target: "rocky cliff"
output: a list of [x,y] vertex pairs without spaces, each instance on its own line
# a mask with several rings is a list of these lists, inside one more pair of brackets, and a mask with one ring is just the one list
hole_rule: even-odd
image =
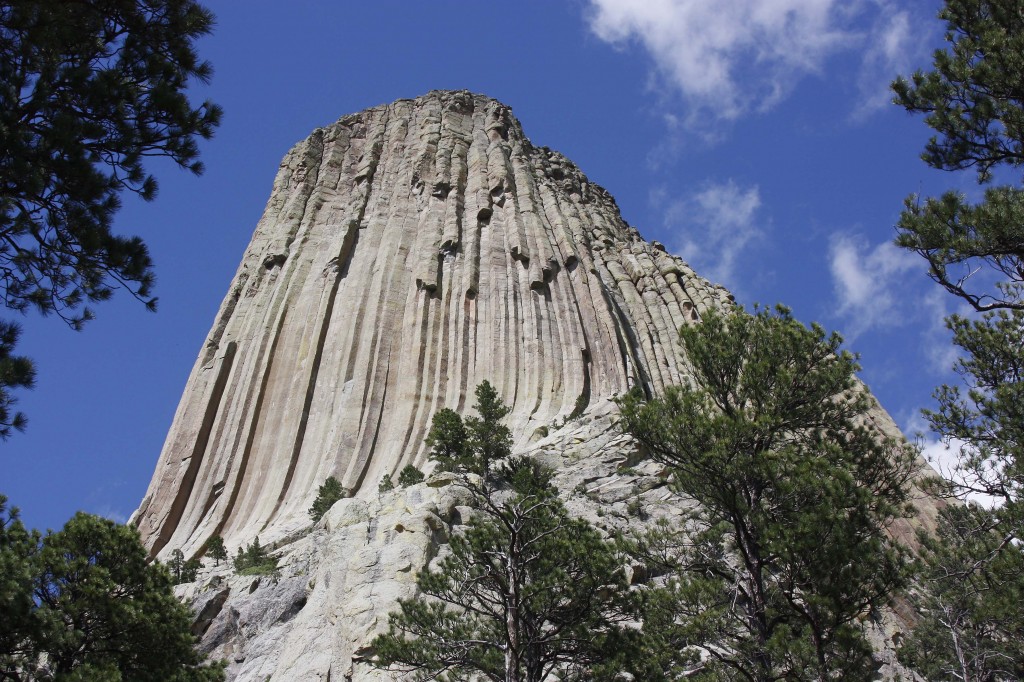
[[[468,412],[475,385],[487,378],[512,408],[509,420],[518,451],[530,453],[557,467],[559,486],[574,511],[606,526],[634,524],[626,503],[638,499],[653,517],[678,515],[684,503],[672,497],[661,474],[616,427],[613,397],[636,385],[653,394],[686,375],[686,361],[679,355],[675,332],[710,307],[726,305],[732,297],[623,222],[613,198],[559,153],[531,144],[506,105],[469,92],[433,92],[348,116],[314,133],[286,154],[266,209],[190,376],[147,495],[133,519],[154,555],[165,557],[176,548],[195,556],[215,533],[223,536],[231,552],[257,536],[281,558],[280,579],[247,578],[210,566],[181,595],[193,601],[205,650],[229,660],[231,676],[246,680],[389,679],[365,665],[363,646],[384,627],[397,598],[412,595],[414,574],[430,562],[465,512],[459,492],[443,475],[406,489],[378,493],[379,480],[409,464],[426,465],[425,437],[433,414],[442,407]],[[354,492],[312,529],[307,512],[321,483],[332,474]],[[880,409],[871,418],[890,435],[899,432]]]
[[707,307],[725,303],[730,294],[695,275],[683,262],[644,240],[623,221],[612,198],[559,153],[531,144],[506,105],[469,92],[434,92],[344,117],[298,144],[283,160],[270,199],[190,377],[147,494],[135,518],[147,545],[163,555],[176,547],[193,553],[214,533],[236,546],[263,532],[266,540],[304,523],[318,485],[333,474],[360,497],[409,463],[423,464],[430,418],[440,407],[467,410],[476,384],[487,378],[513,409],[509,422],[521,448],[542,428],[639,383],[651,392],[679,379],[684,368],[676,350],[676,330]]

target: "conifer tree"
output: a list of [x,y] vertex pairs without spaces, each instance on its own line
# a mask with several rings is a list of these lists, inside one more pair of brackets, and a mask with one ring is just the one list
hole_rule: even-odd
[[[952,171],[974,169],[980,184],[991,184],[999,167],[1020,168],[1024,163],[1024,97],[1021,90],[1024,67],[1024,20],[1018,0],[948,0],[938,16],[946,22],[948,49],[935,51],[932,71],[917,71],[909,80],[900,76],[893,84],[895,103],[914,113],[925,113],[925,123],[937,132],[928,143],[921,158],[933,168]],[[989,187],[982,202],[973,205],[961,192],[949,192],[936,199],[910,195],[899,223],[897,244],[920,254],[929,264],[931,278],[979,311],[1002,309],[1024,310],[1021,290],[1024,280],[1024,192],[1018,183]]]
[[408,487],[424,480],[424,474],[417,468],[414,465],[410,464],[403,468],[399,475],[398,484],[402,487]]
[[276,574],[278,569],[277,560],[269,555],[266,548],[262,546],[258,536],[246,547],[239,547],[233,562],[233,566],[236,572],[243,575],[253,575]]
[[388,632],[374,640],[375,665],[405,672],[418,671],[423,679],[486,679],[498,682],[541,682],[548,679],[595,679],[617,663],[630,636],[623,630],[625,582],[621,561],[612,545],[584,520],[571,518],[550,482],[550,475],[529,460],[513,458],[498,474],[510,487],[504,494],[478,495],[476,511],[462,533],[451,536],[449,552],[435,570],[422,571],[416,579],[420,596],[399,602],[399,610],[390,616]]
[[1019,595],[1024,594],[1021,547],[1024,536],[1024,466],[1020,456],[1024,433],[1024,392],[1020,380],[1024,370],[1024,191],[1016,174],[1024,163],[1024,15],[1017,0],[948,0],[939,14],[946,23],[947,49],[935,51],[933,68],[894,82],[895,102],[911,112],[925,114],[925,123],[935,131],[922,157],[933,168],[948,170],[976,169],[978,182],[988,186],[981,202],[973,203],[957,191],[934,198],[909,197],[900,220],[897,244],[926,258],[933,280],[981,313],[981,317],[950,316],[946,322],[962,355],[953,368],[962,381],[936,390],[937,409],[924,411],[932,427],[951,448],[957,460],[935,491],[965,500],[976,497],[988,500],[992,508],[950,506],[943,510],[937,537],[924,537],[926,570],[918,601],[923,617],[901,655],[930,679],[1016,680],[1024,667],[1024,609]]
[[186,560],[183,553],[180,549],[175,549],[172,553],[168,566],[174,584],[179,584],[193,582],[197,579],[198,571],[203,567],[201,561],[196,557]]
[[447,407],[435,413],[426,443],[431,449],[431,458],[438,462],[439,470],[475,474],[486,478],[493,463],[510,456],[512,440],[511,432],[501,421],[510,411],[491,384],[485,380],[475,388],[476,402],[473,406],[478,415],[465,418]]
[[338,479],[333,476],[329,476],[319,488],[317,497],[309,510],[309,513],[314,522],[318,522],[336,502],[350,495],[350,491],[343,487]]
[[620,627],[625,617],[625,579],[615,546],[583,520],[572,518],[559,499],[549,471],[528,458],[510,457],[511,433],[499,422],[509,411],[490,384],[484,381],[476,390],[478,416],[463,420],[456,412],[442,410],[436,415],[428,441],[442,467],[460,474],[456,484],[471,492],[475,509],[465,528],[450,537],[449,551],[437,567],[417,575],[418,597],[399,602],[399,610],[390,615],[388,632],[373,641],[375,666],[417,674],[417,679],[461,680],[480,679],[504,682],[540,682],[547,679],[612,679],[625,664],[621,662],[629,646],[636,646],[635,632]]
[[147,562],[147,554],[135,529],[80,512],[61,529],[43,536],[25,531],[14,511],[4,511],[4,498],[0,497],[0,566],[4,569],[0,582],[0,678],[11,680],[137,680],[141,682],[224,680],[222,666],[206,666],[194,648],[195,638],[191,633],[192,613],[173,595],[171,578],[165,566]]
[[33,652],[41,636],[42,624],[37,617],[33,594],[35,578],[35,566],[34,561],[38,554],[39,536],[37,532],[27,530],[19,519],[18,510],[7,506],[5,497],[0,494],[0,679],[10,678],[20,668],[29,674],[35,666]]
[[[32,309],[58,315],[76,330],[93,315],[87,304],[108,299],[119,286],[155,310],[153,263],[146,246],[139,237],[116,235],[111,228],[124,191],[149,201],[156,197],[157,183],[143,162],[158,155],[196,174],[202,173],[197,140],[211,137],[221,118],[221,108],[207,101],[196,105],[186,95],[191,80],[208,81],[212,67],[196,55],[195,42],[213,28],[213,14],[193,0],[85,0],[78,2],[23,0],[0,3],[0,254],[0,302],[19,313]],[[13,375],[0,376],[0,407],[9,403],[9,388],[31,385],[24,370],[19,381],[10,381]],[[9,357],[16,338],[2,331],[4,357]],[[0,412],[0,426],[21,428],[24,418],[5,419]]]
[[220,561],[227,559],[227,552],[223,538],[219,535],[215,535],[207,542],[206,552],[209,557],[215,561],[215,565],[219,565]]
[[0,321],[0,439],[7,439],[14,430],[23,431],[28,421],[22,412],[12,412],[12,407],[17,401],[9,390],[15,388],[33,388],[35,380],[35,367],[28,357],[12,355],[20,334],[20,328],[14,323]]
[[693,366],[689,384],[668,388],[662,397],[647,401],[636,391],[622,401],[622,426],[646,447],[654,459],[668,466],[675,490],[696,503],[685,528],[656,528],[637,548],[655,573],[671,575],[666,588],[648,592],[644,627],[651,654],[670,678],[700,674],[708,679],[740,679],[761,682],[782,679],[872,680],[877,667],[859,623],[904,584],[904,560],[887,540],[886,525],[906,512],[907,482],[914,468],[913,450],[863,426],[863,419],[873,401],[855,378],[856,359],[841,348],[841,338],[814,325],[810,330],[792,318],[785,308],[755,313],[709,311],[698,324],[680,330],[683,353]]

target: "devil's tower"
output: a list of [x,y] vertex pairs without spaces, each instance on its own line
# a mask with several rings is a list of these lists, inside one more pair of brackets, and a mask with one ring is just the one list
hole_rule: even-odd
[[221,534],[231,546],[308,519],[306,513],[320,483],[333,474],[358,496],[410,462],[423,465],[429,420],[440,407],[467,410],[475,384],[489,379],[513,408],[511,423],[519,447],[534,439],[536,431],[597,400],[623,392],[635,384],[654,391],[681,378],[675,331],[705,308],[727,301],[728,293],[695,276],[684,263],[642,240],[621,218],[612,197],[558,153],[531,144],[506,105],[469,92],[434,92],[344,117],[298,144],[283,160],[266,209],[190,377],[149,490],[136,518],[145,541],[157,553],[173,547],[193,552],[214,534]]
[[[231,553],[256,538],[273,548],[281,569],[277,580],[241,576],[208,561],[197,582],[180,589],[196,610],[203,650],[229,662],[229,677],[242,680],[392,680],[367,664],[366,644],[385,627],[398,598],[414,595],[416,574],[433,560],[467,516],[464,496],[441,474],[409,488],[379,491],[379,480],[411,463],[429,469],[424,442],[433,415],[444,406],[467,413],[477,384],[489,379],[512,410],[508,419],[517,451],[540,459],[557,470],[555,481],[572,511],[608,527],[636,525],[628,506],[640,502],[661,518],[677,523],[686,504],[668,493],[664,468],[648,460],[616,426],[614,397],[636,386],[652,395],[684,379],[688,369],[676,343],[678,329],[732,298],[623,222],[612,197],[556,151],[532,145],[507,107],[487,97],[461,92],[436,92],[351,115],[315,132],[285,156],[265,210],[187,383],[148,492],[133,520],[154,555],[200,555],[211,536],[222,535]],[[312,526],[307,511],[324,479],[333,475],[354,493]],[[869,418],[884,432],[899,436],[889,416],[877,409]]]

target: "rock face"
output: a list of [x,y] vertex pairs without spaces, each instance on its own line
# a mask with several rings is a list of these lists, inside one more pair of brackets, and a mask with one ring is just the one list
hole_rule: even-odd
[[[668,491],[664,472],[618,430],[613,396],[637,386],[652,394],[683,379],[688,369],[677,349],[677,329],[732,298],[623,222],[613,199],[560,154],[531,144],[505,105],[469,92],[433,92],[345,117],[298,144],[282,161],[271,198],[187,384],[149,490],[133,520],[153,554],[165,558],[176,548],[197,556],[211,536],[222,535],[231,553],[258,536],[279,561],[279,576],[240,576],[208,561],[197,582],[177,589],[194,608],[203,650],[228,662],[229,677],[240,680],[390,680],[394,676],[369,667],[367,643],[384,628],[397,599],[414,595],[416,573],[431,564],[466,517],[466,498],[444,473],[409,488],[378,492],[379,480],[411,463],[428,469],[424,442],[433,414],[443,406],[468,413],[476,384],[489,379],[509,406],[516,451],[539,458],[557,470],[556,481],[570,510],[607,529],[634,527],[643,519],[678,518],[689,503]],[[332,474],[353,491],[312,528],[307,512],[321,483]],[[899,435],[891,419],[880,408],[869,416],[888,435]],[[879,649],[885,649],[886,622],[876,632]]]
[[381,477],[425,460],[424,440],[432,415],[442,407],[468,411],[475,385],[487,378],[513,409],[509,422],[521,449],[539,429],[583,410],[592,402],[639,385],[651,392],[678,381],[685,370],[676,350],[676,330],[710,306],[723,305],[731,295],[695,275],[686,264],[645,241],[620,216],[614,200],[559,153],[532,145],[505,105],[469,92],[435,92],[345,117],[300,142],[282,161],[270,200],[192,372],[149,489],[134,519],[150,549],[163,556],[176,547],[193,554],[215,533],[234,547],[260,534],[263,541],[280,539],[308,523],[307,511],[321,482],[333,474],[359,497],[375,492]]

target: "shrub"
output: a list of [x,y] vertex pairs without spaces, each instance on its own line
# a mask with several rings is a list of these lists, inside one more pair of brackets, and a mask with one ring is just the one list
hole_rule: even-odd
[[350,496],[351,492],[342,486],[340,482],[334,476],[330,476],[326,480],[320,487],[318,492],[318,496],[309,510],[309,513],[314,522],[319,521],[328,510],[338,501],[343,498]]
[[425,476],[421,471],[411,464],[410,464],[403,468],[399,475],[398,484],[403,488],[411,486],[424,480]]
[[234,559],[233,564],[236,572],[240,575],[263,575],[274,574],[278,571],[277,560],[267,554],[267,550],[260,544],[260,540],[257,536],[252,543],[244,549],[240,547]]

